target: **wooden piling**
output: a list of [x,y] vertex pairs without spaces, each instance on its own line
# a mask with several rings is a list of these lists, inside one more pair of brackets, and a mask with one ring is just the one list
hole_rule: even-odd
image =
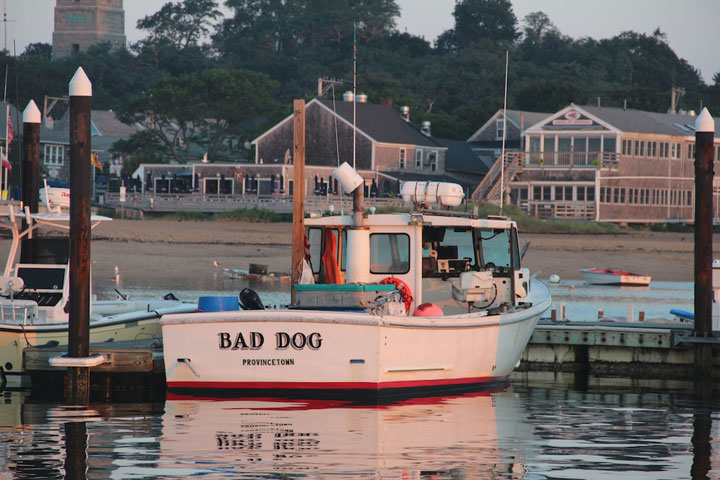
[[[714,121],[705,107],[697,119],[695,126],[696,133],[695,166],[695,230],[694,234],[695,248],[694,271],[694,306],[695,318],[694,323],[695,335],[699,337],[712,337],[712,261],[713,167],[714,154],[713,147],[715,126]],[[695,360],[696,374],[697,379],[708,379],[712,370],[712,352],[710,343],[698,343]]]
[[[39,201],[39,190],[40,132],[41,114],[34,101],[30,99],[23,113],[23,149],[22,188],[21,197],[23,206],[28,207],[31,213],[38,213]],[[35,245],[37,239],[24,237],[21,243],[21,263],[35,263],[37,254]],[[27,221],[23,220],[23,230],[27,229]]]
[[293,183],[293,230],[292,269],[291,303],[295,303],[296,294],[294,285],[299,283],[304,255],[304,198],[305,142],[305,100],[295,99],[293,107],[294,116],[293,121],[294,136],[293,155],[294,178]]
[[[92,86],[82,68],[78,68],[70,83],[69,100],[70,122],[70,212],[69,311],[68,356],[73,357],[87,357],[89,353],[90,278],[90,252],[91,226],[90,222],[91,130],[91,104]],[[85,367],[72,367],[68,369],[67,400],[68,404],[85,405],[89,404],[89,369]]]

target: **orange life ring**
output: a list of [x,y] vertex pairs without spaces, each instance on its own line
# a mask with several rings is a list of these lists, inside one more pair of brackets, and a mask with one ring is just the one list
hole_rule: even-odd
[[411,305],[413,301],[413,297],[409,286],[402,280],[396,277],[388,277],[378,282],[378,284],[390,284],[394,285],[401,295],[401,298],[404,303],[406,308],[406,312],[409,312]]

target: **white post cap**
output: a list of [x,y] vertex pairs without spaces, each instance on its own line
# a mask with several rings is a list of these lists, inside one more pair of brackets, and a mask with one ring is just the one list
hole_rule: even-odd
[[23,113],[23,123],[37,124],[41,123],[41,113],[38,108],[33,99],[31,99],[28,103]]
[[72,78],[69,84],[69,96],[92,96],[92,85],[89,79],[83,69],[79,67]]
[[715,123],[707,108],[705,107],[700,114],[697,119],[695,123],[695,132],[715,132]]

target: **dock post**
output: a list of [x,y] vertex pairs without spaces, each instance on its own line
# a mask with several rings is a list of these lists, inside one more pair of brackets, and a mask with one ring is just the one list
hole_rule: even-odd
[[[23,207],[29,207],[31,213],[38,213],[39,201],[39,186],[40,132],[41,114],[34,101],[30,99],[23,113],[23,163],[21,184],[22,188],[21,196]],[[24,237],[21,242],[21,263],[35,263],[37,254],[35,244],[35,239]],[[27,220],[23,220],[23,231],[28,227]]]
[[305,101],[301,99],[295,99],[293,107],[294,116],[293,121],[294,142],[293,149],[293,235],[291,289],[291,304],[295,303],[296,292],[294,286],[299,283],[304,255],[304,194],[305,184],[304,180],[305,158]]
[[[76,72],[69,84],[70,138],[70,211],[69,310],[68,355],[72,357],[89,357],[90,274],[90,243],[91,227],[90,223],[91,127],[91,108],[92,86],[81,66]],[[88,367],[68,367],[67,380],[67,404],[87,405],[89,401],[89,392],[90,388]]]
[[[714,154],[713,149],[715,125],[712,117],[705,107],[695,122],[696,135],[695,164],[695,222],[694,243],[695,247],[694,272],[694,309],[695,315],[694,332],[697,337],[712,337],[712,260],[713,166]],[[710,380],[713,360],[711,343],[699,342],[695,354],[695,368],[696,380]]]

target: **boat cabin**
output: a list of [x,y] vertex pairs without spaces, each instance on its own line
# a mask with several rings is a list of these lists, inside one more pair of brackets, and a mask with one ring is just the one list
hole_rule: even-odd
[[309,308],[321,305],[338,308],[367,308],[388,292],[397,291],[404,295],[400,300],[406,307],[402,314],[413,315],[421,304],[433,304],[442,310],[442,315],[464,314],[477,310],[504,311],[516,308],[529,291],[529,270],[521,268],[516,223],[502,217],[482,219],[469,215],[457,215],[450,211],[424,211],[399,214],[370,214],[364,216],[362,227],[354,226],[350,216],[328,216],[306,219],[306,259],[312,271],[313,285],[296,285],[296,307]]

